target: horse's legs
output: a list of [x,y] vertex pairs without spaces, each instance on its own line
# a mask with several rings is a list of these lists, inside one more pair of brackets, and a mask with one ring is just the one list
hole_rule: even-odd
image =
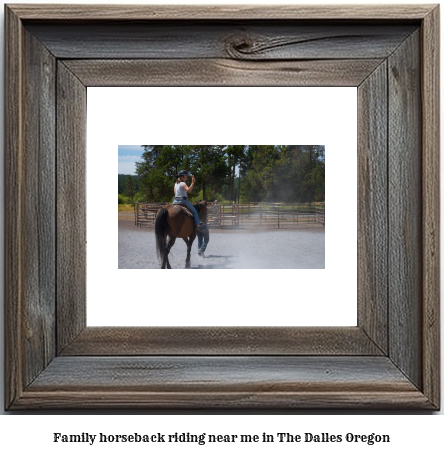
[[169,262],[168,255],[175,242],[176,238],[174,237],[170,237],[169,240],[166,251],[166,263],[167,269],[172,269],[170,264]]
[[194,231],[187,240],[185,237],[184,240],[186,242],[187,246],[187,256],[185,266],[186,268],[190,268],[191,264],[190,260],[191,252],[192,245],[196,237],[196,233]]
[[184,237],[183,239],[187,246],[187,255],[185,263],[185,268],[190,268],[190,262],[189,247],[189,243],[188,238]]
[[194,231],[189,238],[190,245],[192,246],[192,245],[194,241],[197,236],[196,232]]
[[167,246],[166,246],[162,260],[162,262],[161,269],[165,269],[165,265],[167,269],[172,269],[170,264],[169,261],[168,256],[171,249],[175,242],[176,238],[171,236],[170,235],[168,242]]
[[161,266],[161,269],[165,269],[165,266],[168,260],[168,254],[166,250],[163,254]]

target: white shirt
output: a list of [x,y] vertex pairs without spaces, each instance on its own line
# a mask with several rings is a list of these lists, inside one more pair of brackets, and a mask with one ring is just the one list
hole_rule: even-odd
[[185,183],[184,182],[180,182],[178,185],[176,182],[175,187],[175,196],[178,197],[187,197],[187,192],[184,188]]

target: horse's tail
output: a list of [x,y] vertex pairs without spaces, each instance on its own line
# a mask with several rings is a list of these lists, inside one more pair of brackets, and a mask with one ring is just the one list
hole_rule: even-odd
[[157,256],[161,261],[166,250],[167,244],[167,237],[169,228],[167,220],[168,211],[163,207],[158,213],[155,222],[155,230],[156,244]]

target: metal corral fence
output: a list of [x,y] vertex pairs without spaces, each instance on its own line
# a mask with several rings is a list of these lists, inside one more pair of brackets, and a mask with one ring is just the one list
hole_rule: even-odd
[[164,203],[160,202],[152,203],[139,203],[139,202],[135,204],[135,223],[137,227],[154,227],[156,216],[160,209],[170,203]]
[[[209,203],[208,218],[207,222],[210,228],[217,229],[233,228],[256,229],[279,229],[292,228],[302,225],[312,224],[325,225],[325,203],[281,203],[249,202],[251,203],[227,204]],[[157,214],[160,209],[170,203],[136,203],[135,208],[135,224],[139,227],[154,227],[155,219]]]

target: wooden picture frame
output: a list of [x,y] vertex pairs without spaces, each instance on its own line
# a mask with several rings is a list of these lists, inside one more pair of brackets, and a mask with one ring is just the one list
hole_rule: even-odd
[[[237,7],[37,5],[6,5],[6,370],[6,409],[63,408],[391,408],[440,409],[439,289],[439,7],[435,5],[381,6],[321,6]],[[86,328],[85,190],[86,87],[126,85],[300,85],[358,86],[358,327],[332,328],[268,328],[247,327],[195,328]],[[331,305],[337,305],[341,297],[334,297]]]

